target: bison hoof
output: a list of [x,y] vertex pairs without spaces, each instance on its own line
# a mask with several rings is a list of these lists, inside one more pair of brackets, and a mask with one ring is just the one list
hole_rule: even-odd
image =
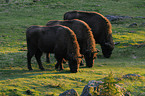
[[91,68],[94,66],[87,66],[85,67]]
[[32,68],[28,70],[30,71],[34,70],[32,69]]
[[58,66],[55,66],[55,69],[58,69]]
[[45,69],[44,68],[40,68],[40,70],[44,71]]
[[64,70],[64,68],[60,68],[60,72],[62,70]]
[[75,71],[70,70],[71,73],[77,73],[79,71],[75,70]]
[[50,63],[50,61],[48,60],[46,60],[46,63]]

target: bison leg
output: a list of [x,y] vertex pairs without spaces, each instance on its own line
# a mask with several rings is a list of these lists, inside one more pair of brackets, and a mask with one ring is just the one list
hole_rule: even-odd
[[61,70],[65,69],[63,67],[63,62],[62,64],[63,60],[64,59],[60,60],[60,70]]
[[59,65],[58,61],[55,66],[55,69],[58,69]]
[[39,69],[44,70],[44,68],[43,68],[41,60],[42,52],[38,49],[35,55],[35,57],[39,66]]
[[27,64],[29,70],[33,70],[31,64],[31,58],[34,56],[35,52],[36,51],[29,51],[28,49],[27,58],[27,62],[28,66]]
[[57,70],[60,65],[60,70],[63,70],[64,69],[62,63],[63,65],[62,61],[63,63],[63,58],[56,58],[57,62],[55,66],[55,70],[56,68]]
[[50,53],[46,53],[46,62],[49,63],[50,63]]

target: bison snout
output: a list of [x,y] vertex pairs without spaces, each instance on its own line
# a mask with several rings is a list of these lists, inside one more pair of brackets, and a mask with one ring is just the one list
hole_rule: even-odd
[[110,55],[104,55],[105,58],[110,58],[112,56]]

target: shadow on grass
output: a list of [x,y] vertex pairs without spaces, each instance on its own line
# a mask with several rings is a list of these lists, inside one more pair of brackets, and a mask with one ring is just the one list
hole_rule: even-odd
[[[52,70],[47,69],[43,71],[38,69],[39,70],[31,70],[33,71],[25,70],[0,70],[0,80],[14,79],[19,78],[30,78],[28,77],[32,78],[30,76],[36,75],[49,74],[68,74],[72,73],[68,70],[59,71],[58,69],[57,71],[53,70],[52,72]],[[54,73],[53,71],[55,71]]]
[[[2,70],[0,68],[0,81],[3,80],[11,79],[22,78],[33,78],[33,76],[41,75],[46,74],[50,74],[50,75],[54,74],[52,75],[63,74],[76,74],[79,72],[75,73],[71,73],[70,70],[66,69],[62,70],[63,71],[53,69],[49,70],[51,69],[45,69],[44,71],[37,69],[35,69],[31,71],[25,69],[23,70],[14,70],[16,69]],[[86,68],[91,69],[85,66],[80,66],[80,69],[85,69],[83,68],[88,69]],[[74,79],[69,78],[71,77],[66,77],[64,78],[68,78],[72,80],[76,80]],[[100,75],[99,72],[98,75]]]

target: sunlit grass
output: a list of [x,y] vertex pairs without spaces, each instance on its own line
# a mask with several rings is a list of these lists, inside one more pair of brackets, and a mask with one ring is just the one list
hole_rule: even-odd
[[140,43],[145,41],[144,36],[145,38],[145,35],[138,31],[135,33],[129,33],[121,34],[123,33],[115,34],[113,35],[117,42],[125,43],[129,44],[133,45],[131,44],[136,45],[140,42]]
[[[113,51],[111,58],[107,59],[103,58],[101,51],[98,53],[98,57],[95,61],[94,67],[90,68],[80,67],[79,72],[77,73],[70,73],[69,70],[68,64],[64,64],[64,70],[62,71],[55,70],[55,65],[56,61],[53,54],[51,54],[51,63],[49,64],[45,62],[45,54],[41,57],[43,65],[46,70],[44,71],[39,70],[38,65],[34,56],[32,59],[32,65],[33,71],[28,71],[27,66],[27,53],[26,49],[27,49],[25,32],[28,27],[32,25],[44,25],[50,20],[62,20],[65,12],[72,10],[77,10],[96,11],[101,13],[104,15],[115,15],[136,17],[137,16],[144,16],[144,1],[140,0],[133,0],[129,1],[123,0],[79,0],[42,0],[35,3],[30,0],[12,0],[7,5],[4,1],[0,1],[0,48],[0,95],[5,96],[17,96],[26,96],[28,93],[25,91],[30,90],[34,96],[46,96],[51,95],[57,96],[61,93],[65,91],[73,88],[78,91],[80,95],[85,85],[91,80],[103,80],[104,77],[108,75],[109,72],[113,72],[116,78],[122,78],[123,75],[128,74],[140,74],[142,77],[142,79],[133,80],[127,79],[122,79],[120,85],[130,91],[132,96],[136,96],[145,91],[145,78],[144,80],[145,74],[145,49],[144,45],[145,41],[145,31],[144,27],[138,26],[145,21],[144,19],[140,18],[127,19],[118,21],[112,22],[113,32],[113,38],[115,42],[120,42],[120,44],[116,45]],[[128,28],[128,26],[135,22],[139,25],[134,28]],[[101,49],[99,45],[96,45],[96,48]]]

